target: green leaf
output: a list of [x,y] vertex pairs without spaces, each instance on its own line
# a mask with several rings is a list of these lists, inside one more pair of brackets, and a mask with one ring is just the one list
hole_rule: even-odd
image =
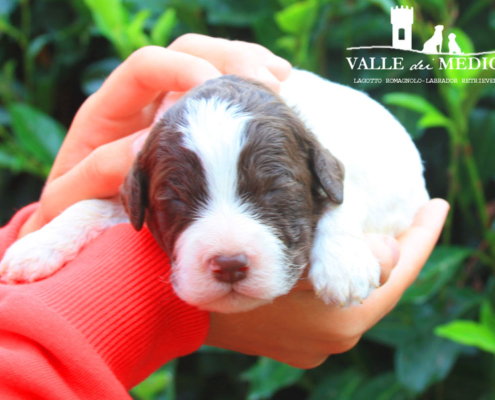
[[495,149],[495,113],[489,109],[474,109],[470,116],[469,123],[469,136],[473,150],[473,154],[482,182],[485,183],[490,179],[495,176],[495,158],[493,155],[493,149]]
[[473,321],[461,320],[456,320],[447,324],[439,326],[435,329],[435,335],[449,339],[455,342],[470,346],[474,346],[491,353],[495,354],[495,332],[486,326]]
[[395,2],[391,0],[369,0],[370,2],[371,3],[381,8],[385,13],[389,14],[391,8],[396,6]]
[[434,113],[427,113],[419,120],[417,124],[419,128],[424,129],[436,127],[448,127],[450,124],[450,120],[442,114]]
[[165,400],[171,400],[175,399],[174,392],[174,380],[176,372],[176,361],[172,361],[163,367],[158,371],[149,376],[146,380],[133,388],[130,392],[134,396],[139,400],[154,400],[159,398]]
[[48,44],[55,39],[55,35],[51,34],[53,33],[49,33],[47,34],[39,35],[34,39],[30,42],[27,51],[28,58],[29,57],[34,60],[38,55],[41,50]]
[[229,350],[221,348],[206,345],[202,345],[197,351],[198,353],[217,354],[229,354],[232,352]]
[[5,15],[0,15],[0,33],[4,33],[10,36],[19,42],[23,42],[24,38],[22,31],[18,29],[12,25],[10,23]]
[[490,330],[495,334],[495,312],[492,307],[488,299],[482,303],[480,311],[480,320],[482,325],[486,327]]
[[410,310],[399,306],[394,309],[387,317],[378,322],[375,326],[365,333],[366,338],[390,347],[398,347],[414,339],[415,335],[417,334],[414,328],[410,315]]
[[287,52],[292,53],[296,51],[297,47],[297,41],[295,37],[293,36],[282,36],[276,40],[276,45],[278,49],[289,51]]
[[108,38],[112,42],[119,52],[122,58],[126,57],[133,51],[127,42],[127,38],[125,33],[129,18],[128,13],[121,0],[107,0],[103,1],[99,0],[84,0],[86,4],[91,11],[94,21],[101,34]]
[[16,7],[18,2],[18,0],[0,0],[0,15],[10,15]]
[[59,123],[48,115],[33,107],[22,103],[15,103],[9,107],[11,117],[13,130],[20,145],[29,153],[35,157],[43,164],[48,165],[52,164],[65,136],[66,132],[65,128]]
[[297,35],[310,31],[317,17],[318,4],[316,0],[307,0],[307,1],[295,3],[287,7],[281,11],[275,14],[275,20],[282,31]]
[[151,44],[150,40],[144,31],[144,26],[151,13],[149,10],[145,9],[138,12],[127,27],[125,31],[130,45],[133,51],[145,46]]
[[286,7],[291,5],[299,1],[300,0],[278,0],[278,2],[282,7]]
[[352,400],[371,400],[369,399],[378,400],[404,400],[407,398],[404,390],[401,384],[397,382],[395,374],[392,372],[388,372],[374,377],[360,384],[356,391],[352,395]]
[[448,127],[450,124],[450,120],[434,106],[424,98],[418,95],[407,93],[398,93],[392,93],[386,94],[383,98],[384,103],[398,106],[406,108],[422,114],[422,118],[418,122],[418,126],[421,128],[436,127]]
[[398,380],[407,388],[416,393],[421,393],[433,383],[443,380],[449,373],[460,352],[461,347],[452,342],[428,335],[422,335],[402,346],[398,349],[395,356],[396,370]]
[[362,372],[355,368],[351,367],[340,372],[331,374],[318,382],[312,391],[308,400],[352,400],[354,399],[353,395],[358,388],[365,380],[365,378]]
[[[272,15],[278,7],[274,6],[273,1],[259,0],[240,1],[222,0],[200,0],[206,11],[208,24],[218,26],[251,27],[255,22],[261,18]],[[180,2],[173,3],[177,8]]]
[[111,36],[115,34],[121,34],[125,25],[128,21],[128,15],[123,5],[122,0],[108,0],[104,1],[94,0],[84,0],[86,4],[92,12],[96,24],[99,29],[104,35]]
[[15,156],[9,152],[4,148],[0,148],[0,167],[7,168],[12,169],[10,170],[17,171],[22,170],[22,167],[20,158]]
[[0,168],[6,168],[17,174],[23,172],[29,173],[40,177],[45,180],[48,175],[50,170],[50,165],[41,165],[30,157],[26,156],[19,147],[11,146],[0,146]]
[[0,106],[0,126],[5,126],[10,125],[11,119],[9,112],[7,111],[5,107]]
[[461,266],[463,262],[472,252],[470,248],[456,247],[437,246],[434,250],[421,272],[414,284],[406,291],[400,302],[408,303],[409,302],[419,304],[424,303],[431,299],[442,288],[450,281],[456,272]]
[[152,44],[160,46],[165,46],[169,43],[172,31],[177,24],[178,23],[177,16],[175,9],[170,8],[163,12],[160,16],[156,22],[151,32],[151,40]]
[[291,385],[298,381],[301,378],[305,371],[301,369],[295,368],[268,358],[260,357],[255,365],[253,366],[242,375],[243,379],[249,381],[250,385],[247,400],[256,400],[269,398],[280,389]]

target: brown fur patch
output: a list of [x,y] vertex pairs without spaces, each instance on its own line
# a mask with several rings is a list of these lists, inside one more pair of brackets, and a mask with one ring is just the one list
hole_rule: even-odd
[[237,106],[242,112],[252,116],[245,129],[246,142],[238,161],[238,196],[252,206],[260,222],[269,225],[286,246],[289,260],[295,265],[303,265],[308,262],[316,223],[329,201],[342,203],[344,170],[342,164],[324,148],[319,143],[294,112],[272,91],[261,84],[233,76],[225,76],[207,82],[191,91],[165,113],[161,121],[155,125],[146,144],[137,159],[132,173],[126,181],[124,189],[128,213],[138,222],[146,208],[146,222],[160,245],[172,258],[176,237],[198,216],[198,211],[208,203],[208,190],[201,161],[195,153],[184,147],[178,125],[187,126],[185,119],[185,103],[190,98],[201,99],[218,98]]

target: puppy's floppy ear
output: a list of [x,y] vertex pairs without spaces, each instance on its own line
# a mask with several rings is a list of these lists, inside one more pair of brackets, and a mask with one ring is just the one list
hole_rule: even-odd
[[148,194],[149,182],[147,174],[140,165],[140,157],[138,156],[131,170],[127,176],[121,190],[121,198],[132,225],[137,231],[141,230],[144,223],[146,212],[149,202]]
[[328,150],[323,147],[315,137],[312,137],[309,150],[311,167],[313,172],[327,196],[336,204],[341,204],[343,201],[343,184],[345,173],[344,165],[334,156]]

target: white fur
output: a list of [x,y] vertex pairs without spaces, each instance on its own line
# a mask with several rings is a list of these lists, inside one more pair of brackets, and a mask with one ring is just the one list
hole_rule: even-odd
[[[324,301],[345,305],[363,300],[379,282],[379,265],[364,239],[364,233],[376,232],[396,236],[409,227],[416,212],[428,199],[422,174],[423,170],[419,154],[406,131],[387,110],[363,93],[325,80],[305,71],[294,70],[288,80],[281,84],[281,96],[295,109],[318,138],[345,166],[344,203],[339,206],[331,206],[318,223],[311,259],[310,276],[316,291]],[[173,266],[173,283],[178,295],[188,302],[205,309],[224,312],[246,310],[267,302],[289,291],[290,287],[286,279],[291,270],[285,264],[283,243],[256,217],[256,208],[236,198],[237,160],[243,145],[242,132],[250,116],[242,113],[237,107],[214,99],[206,101],[190,100],[187,125],[181,127],[186,146],[199,155],[205,169],[210,200],[199,212],[196,219],[179,237],[176,244],[176,262]],[[75,256],[81,247],[106,228],[124,221],[122,208],[110,202],[91,200],[76,204],[42,229],[18,241],[9,249],[0,265],[0,276],[6,281],[31,281],[50,275]],[[231,285],[216,281],[209,268],[209,259],[218,254],[233,255],[241,252],[247,255],[250,263],[248,277]],[[106,207],[110,210],[110,218],[104,215]]]
[[110,201],[100,200],[86,200],[77,203],[67,209],[51,222],[39,230],[29,234],[14,243],[6,252],[0,263],[0,281],[11,283],[18,282],[31,282],[52,275],[65,264],[75,258],[82,247],[110,227],[120,223],[128,223],[129,220],[121,204]]
[[410,226],[416,212],[429,198],[425,188],[422,163],[418,152],[404,128],[386,109],[363,93],[348,87],[329,82],[309,72],[294,70],[288,80],[282,84],[281,95],[289,105],[294,107],[322,144],[345,165],[344,200],[343,205],[331,207],[318,224],[311,259],[310,277],[317,293],[325,300],[343,304],[359,302],[368,296],[371,290],[379,285],[379,264],[371,252],[364,239],[364,233],[379,233],[397,236]]

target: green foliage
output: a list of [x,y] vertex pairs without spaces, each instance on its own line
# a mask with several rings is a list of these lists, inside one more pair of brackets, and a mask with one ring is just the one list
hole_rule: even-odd
[[[182,33],[194,32],[260,43],[300,68],[310,69],[334,80],[368,92],[372,97],[383,101],[412,134],[424,159],[428,187],[432,196],[447,197],[452,209],[440,244],[434,251],[414,285],[409,288],[396,308],[369,331],[353,351],[333,356],[317,369],[304,371],[264,358],[257,358],[206,347],[192,355],[167,364],[130,392],[136,400],[167,399],[246,399],[357,400],[466,399],[487,400],[495,398],[494,367],[495,333],[493,303],[495,299],[495,236],[494,231],[495,199],[495,92],[492,84],[466,84],[462,78],[494,78],[494,70],[454,70],[408,71],[408,67],[421,60],[434,63],[433,57],[415,53],[405,58],[405,71],[350,70],[344,57],[365,55],[344,50],[348,47],[390,43],[390,7],[400,4],[414,7],[413,48],[418,48],[430,37],[435,25],[444,24],[444,52],[451,32],[464,52],[495,50],[495,12],[489,1],[448,0],[357,0],[349,3],[326,0],[104,0],[0,0],[0,159],[1,217],[4,222],[13,210],[38,198],[41,178],[45,178],[75,112],[87,96],[95,92],[110,73],[133,51],[145,45],[166,45]],[[458,83],[413,85],[385,84],[385,79],[397,77],[458,79]],[[382,83],[356,84],[355,78],[382,78]],[[391,56],[378,50],[372,56]],[[455,63],[455,57],[445,56],[445,61]]]
[[440,336],[468,346],[475,346],[485,351],[495,354],[495,313],[489,302],[485,300],[481,307],[481,320],[479,324],[473,321],[459,320],[455,320],[447,324],[439,326],[435,329],[435,333]]
[[277,42],[278,46],[294,54],[296,64],[302,67],[311,69],[312,65],[310,43],[312,31],[317,18],[317,14],[319,10],[319,2],[316,0],[307,0],[303,2],[296,2],[288,5],[287,7],[275,14],[275,20],[279,28],[288,35],[280,37]]
[[123,60],[137,49],[151,44],[163,46],[168,44],[173,29],[176,23],[176,12],[172,9],[166,9],[158,18],[151,31],[150,36],[145,33],[145,25],[151,15],[151,11],[146,9],[141,10],[132,16],[122,0],[110,0],[106,1],[94,0],[84,0],[91,12],[96,25],[100,33],[106,37],[114,46]]
[[170,362],[152,375],[149,378],[133,388],[130,392],[136,400],[153,400],[158,398],[162,400],[171,400],[175,399],[175,386],[174,382],[177,364],[176,360]]
[[12,103],[8,108],[8,118],[14,134],[14,138],[11,137],[1,128],[4,138],[4,142],[0,148],[0,165],[10,169],[15,172],[28,172],[43,177],[47,176],[52,164],[64,138],[66,132],[64,127],[51,117],[39,110],[33,107],[23,103]]
[[465,259],[472,253],[472,249],[449,246],[437,246],[422,270],[414,285],[406,291],[401,300],[404,303],[414,303],[419,304],[426,303],[449,283],[461,267]]
[[254,365],[243,374],[243,378],[250,382],[250,387],[247,398],[249,400],[259,400],[271,398],[274,393],[281,389],[296,383],[302,376],[305,371],[264,357],[260,357],[255,365]]
[[452,122],[440,111],[423,97],[418,95],[406,93],[398,93],[388,93],[383,98],[383,103],[403,107],[414,111],[421,114],[421,117],[417,123],[418,128],[423,129],[437,127],[442,127],[449,128]]
[[13,130],[19,140],[21,146],[25,149],[33,156],[48,166],[52,164],[64,138],[65,134],[65,130],[57,121],[40,111],[26,104],[18,103],[13,103],[9,108]]

